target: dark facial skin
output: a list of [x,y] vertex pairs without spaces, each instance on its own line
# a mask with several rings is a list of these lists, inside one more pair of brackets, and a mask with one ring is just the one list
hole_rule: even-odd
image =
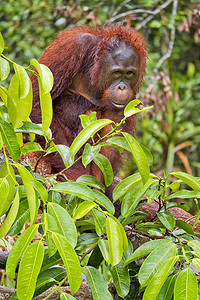
[[110,107],[114,109],[123,109],[128,102],[132,100],[134,88],[138,80],[139,76],[139,72],[140,58],[138,53],[135,47],[127,45],[122,41],[121,44],[116,48],[108,53],[105,57],[101,75],[102,81],[102,86],[106,85],[106,89],[103,95],[103,99],[106,99]]

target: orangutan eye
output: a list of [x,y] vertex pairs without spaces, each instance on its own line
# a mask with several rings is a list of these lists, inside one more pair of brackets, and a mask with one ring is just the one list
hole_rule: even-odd
[[131,76],[134,74],[133,71],[128,71],[127,70],[126,75],[130,77]]
[[115,71],[114,72],[115,77],[116,76],[120,76],[121,75],[121,71],[117,70]]

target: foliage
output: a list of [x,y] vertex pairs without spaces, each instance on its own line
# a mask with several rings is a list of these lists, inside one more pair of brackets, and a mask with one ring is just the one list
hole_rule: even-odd
[[[3,53],[5,43],[0,35],[1,69],[1,78],[5,80],[9,74],[9,63],[13,65],[15,71],[8,89],[0,85],[1,104],[0,109],[0,145],[6,159],[0,170],[1,215],[3,223],[0,229],[0,237],[20,234],[9,255],[6,266],[7,276],[11,279],[15,277],[16,268],[19,262],[17,282],[17,291],[14,297],[18,299],[31,299],[57,283],[58,288],[68,279],[72,295],[79,289],[84,274],[91,289],[94,299],[113,299],[107,288],[107,279],[112,280],[120,297],[128,297],[135,284],[140,284],[140,292],[144,299],[171,299],[173,294],[175,299],[197,299],[198,291],[197,279],[191,267],[192,263],[200,271],[200,242],[198,235],[188,223],[174,218],[167,208],[181,206],[170,200],[181,197],[182,199],[191,198],[200,199],[200,180],[184,172],[172,172],[161,178],[149,172],[152,159],[151,153],[130,135],[119,130],[120,125],[130,116],[151,108],[139,109],[140,100],[134,100],[127,105],[124,112],[124,117],[118,125],[109,119],[97,120],[94,114],[81,116],[83,128],[70,147],[54,144],[49,130],[52,114],[46,114],[52,107],[50,92],[53,82],[52,74],[48,68],[32,59],[30,65],[36,67],[36,72],[29,68],[24,68],[5,57]],[[121,181],[113,190],[113,201],[121,200],[121,215],[116,219],[114,204],[104,195],[105,187],[94,176],[84,175],[75,181],[57,182],[53,175],[45,178],[33,172],[17,162],[21,155],[39,150],[45,155],[57,150],[63,159],[66,168],[58,174],[64,176],[65,171],[77,162],[75,155],[81,147],[85,147],[81,158],[85,167],[93,160],[101,169],[104,175],[106,186],[110,186],[113,179],[113,172],[109,161],[98,151],[105,146],[115,147],[121,152],[125,149],[131,153],[139,171]],[[31,123],[29,116],[32,106],[31,84],[27,72],[35,73],[39,82],[42,117],[42,125]],[[153,219],[147,222],[140,208],[144,201],[149,203],[158,198],[159,208],[157,214],[157,220]],[[127,237],[129,230],[149,237],[149,241],[138,248],[133,252],[131,244]],[[110,132],[91,145],[87,142],[102,128],[112,123]],[[43,135],[47,146],[43,149],[33,141],[35,134]],[[30,135],[31,142],[23,145],[22,132]],[[24,232],[21,227],[30,219],[30,225]],[[139,268],[134,261],[146,257]],[[75,299],[62,292],[61,299]],[[169,175],[175,178],[173,184],[169,183]],[[39,207],[42,212],[41,221],[38,221]],[[36,233],[40,236],[36,242],[34,237]],[[6,149],[13,161],[8,160]],[[194,224],[200,219],[199,211]],[[63,261],[64,267],[57,266]],[[125,226],[135,223],[135,227]],[[182,189],[183,183],[188,189]]]

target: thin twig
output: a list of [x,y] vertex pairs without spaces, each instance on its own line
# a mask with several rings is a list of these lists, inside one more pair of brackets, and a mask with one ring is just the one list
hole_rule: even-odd
[[146,26],[146,24],[150,22],[154,17],[156,15],[159,13],[173,2],[173,0],[169,0],[163,4],[158,8],[153,11],[152,11],[151,15],[144,19],[144,21],[138,26],[136,28],[137,31],[140,30],[145,26]]
[[158,70],[165,60],[166,60],[171,56],[174,44],[175,36],[175,19],[177,10],[178,0],[173,0],[172,17],[171,28],[172,26],[171,32],[171,36],[167,53],[159,60],[155,68],[154,69],[154,74],[158,73]]

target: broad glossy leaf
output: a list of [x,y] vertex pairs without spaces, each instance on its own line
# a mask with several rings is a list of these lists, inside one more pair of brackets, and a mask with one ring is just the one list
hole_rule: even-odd
[[122,180],[115,188],[113,192],[113,202],[114,202],[122,197],[127,193],[134,187],[140,183],[142,179],[140,173],[136,173]]
[[21,149],[22,154],[26,155],[27,153],[40,151],[44,151],[40,145],[41,144],[39,144],[35,142],[30,142],[26,144],[25,144]]
[[200,259],[198,258],[194,258],[196,259],[192,259],[192,263],[196,266],[199,271],[200,271]]
[[184,199],[191,198],[200,198],[200,191],[198,190],[199,191],[189,190],[183,190],[185,189],[181,190],[171,194],[171,195],[168,196],[166,200],[168,200],[176,198],[180,198]]
[[200,242],[197,240],[192,240],[194,241],[189,241],[188,243],[188,247],[189,245],[192,249],[193,248],[194,251],[199,255],[200,255]]
[[[126,107],[124,111],[124,113],[125,117],[129,117],[135,114],[146,111],[154,107],[152,106],[141,109],[137,108],[136,106],[140,103],[142,102],[138,100],[134,100],[130,102]],[[134,101],[138,101],[138,104],[134,104]]]
[[78,151],[87,141],[87,140],[104,127],[109,124],[113,123],[113,121],[106,119],[100,119],[87,126],[87,127],[82,130],[74,140],[70,148],[70,152],[73,158],[75,155]]
[[86,277],[87,281],[88,284],[92,292],[93,298],[94,300],[98,300],[102,299],[107,300],[111,300],[113,299],[111,295],[108,290],[108,286],[106,281],[104,277],[98,270],[93,267],[89,266],[86,266],[83,268],[83,272]]
[[65,266],[68,278],[71,291],[73,295],[79,288],[81,284],[82,280],[82,273],[78,257],[75,251],[72,246],[65,237],[57,233],[53,233],[53,238]]
[[103,260],[104,259],[100,249],[98,246],[96,246],[89,257],[88,263],[87,264],[88,266],[92,266],[96,268],[97,269],[99,268]]
[[84,246],[88,247],[92,246],[98,242],[99,238],[96,233],[84,233],[78,236],[78,240],[77,247],[75,248],[84,247]]
[[117,264],[121,261],[123,253],[123,241],[121,233],[121,230],[117,222],[110,217],[107,217],[106,222],[107,231],[107,235],[109,246],[109,261],[112,266],[116,265]]
[[174,300],[197,300],[198,290],[198,285],[196,277],[194,273],[187,267],[186,269],[181,271],[176,281],[174,291]]
[[64,164],[67,169],[68,167],[69,169],[70,165],[71,167],[74,161],[71,157],[69,152],[70,148],[68,146],[64,145],[55,145],[56,150],[58,151],[62,158]]
[[45,216],[45,221],[44,225],[46,234],[46,239],[48,246],[48,253],[49,257],[51,257],[56,253],[57,249],[57,248],[53,240],[52,232],[56,232],[59,233],[59,230],[54,218],[48,213],[46,213]]
[[95,196],[95,202],[99,204],[104,207],[107,211],[114,215],[115,209],[114,205],[113,204],[108,197],[104,194],[96,190],[93,190],[93,192]]
[[99,152],[101,150],[101,146],[100,145],[92,146],[88,143],[85,144],[87,145],[85,145],[82,157],[82,162],[85,168],[87,167],[87,166],[94,158]]
[[68,194],[74,195],[82,199],[87,200],[94,201],[95,199],[93,191],[88,187],[85,185],[81,183],[75,182],[62,182],[64,183],[59,183],[55,185],[51,188],[51,190]]
[[19,164],[14,165],[16,166],[21,176],[25,189],[29,206],[30,211],[31,223],[32,224],[34,223],[37,217],[38,211],[38,201],[36,195],[36,193],[31,181],[34,181],[34,179],[30,172],[23,166]]
[[54,218],[57,225],[57,227],[59,231],[59,233],[65,237],[73,247],[75,247],[77,242],[77,234],[76,227],[68,212],[62,207],[59,205],[55,203],[49,202],[47,206],[47,212]]
[[127,104],[126,108],[125,106],[124,115],[126,117],[128,117],[132,115],[132,111],[134,113],[136,109],[139,110],[137,107],[137,105],[142,104],[142,102],[140,100],[136,99],[134,100],[133,100]]
[[41,200],[45,203],[47,202],[48,197],[48,193],[46,189],[38,180],[34,179],[35,180],[31,180],[31,183],[35,190],[37,191],[40,196]]
[[112,166],[109,160],[103,155],[99,153],[94,157],[94,162],[95,162],[102,172],[104,176],[105,183],[107,187],[110,186],[113,181],[113,176],[114,178]]
[[193,190],[200,191],[200,181],[196,178],[186,173],[182,172],[173,172],[169,174],[175,176],[180,179],[186,184],[192,188]]
[[146,259],[139,270],[138,277],[140,283],[143,287],[148,285],[151,280],[157,271],[163,263],[173,256],[175,256],[177,252],[177,248],[175,244],[173,243],[165,243],[153,250]]
[[[13,200],[15,192],[15,183],[16,185],[15,177],[15,173],[11,165],[4,162],[0,170],[0,182],[5,178],[9,185],[8,196],[7,194],[6,200],[4,204],[3,210],[1,210],[1,215],[5,214],[8,210]],[[3,195],[0,195],[0,196],[3,202]]]
[[122,261],[118,264],[114,266],[110,269],[113,278],[113,282],[114,284],[118,295],[123,298],[128,294],[130,287],[130,280],[128,268],[126,265],[124,268],[124,264]]
[[157,215],[162,224],[170,231],[172,231],[174,229],[175,225],[175,219],[173,215],[169,211],[165,211],[163,212],[157,213]]
[[17,75],[19,82],[19,89],[18,91],[19,95],[19,99],[24,99],[29,93],[31,83],[28,75],[25,69],[21,66],[15,63],[14,66],[15,74]]
[[[9,102],[11,102],[10,105],[12,104],[11,108],[10,106],[10,111],[11,111],[13,105],[17,106],[13,109],[16,109],[17,116],[16,117],[15,123],[13,124],[15,128],[17,128],[23,125],[22,121],[26,121],[31,113],[32,107],[33,94],[32,89],[32,84],[29,77],[28,76],[29,86],[30,84],[29,89],[27,95],[22,99],[21,100],[19,96],[20,92],[20,82],[19,77],[15,74],[14,74],[11,79],[9,87],[10,100],[8,96],[8,112],[9,110]],[[11,115],[11,112],[8,113]]]
[[88,115],[84,114],[80,115],[79,116],[81,120],[82,127],[84,128],[86,127],[93,122],[97,120],[96,113],[96,111],[94,111]]
[[173,293],[174,289],[174,287],[176,279],[175,275],[168,277],[161,289],[156,299],[157,300],[171,300],[172,298]]
[[91,187],[92,187],[102,190],[104,192],[105,192],[105,188],[103,184],[95,177],[91,175],[83,175],[79,177],[76,181],[77,182],[85,184]]
[[124,198],[122,202],[121,211],[122,216],[125,218],[126,218],[132,215],[138,204],[148,188],[152,186],[158,182],[158,181],[154,179],[150,179],[143,185],[141,184],[136,188],[128,192]]
[[0,81],[1,81],[5,80],[8,76],[10,72],[10,66],[8,61],[1,57],[0,58]]
[[137,166],[141,176],[142,180],[144,184],[148,181],[150,175],[150,171],[148,161],[144,152],[140,145],[130,134],[122,132],[124,133],[121,134],[123,134],[130,148],[132,154]]
[[176,220],[176,226],[182,229],[186,232],[192,235],[194,235],[194,232],[191,226],[186,222],[182,220]]
[[151,299],[152,300],[156,300],[159,293],[163,285],[171,271],[174,265],[178,259],[178,256],[174,256],[176,257],[171,257],[167,259],[167,261],[161,265],[149,283],[145,291],[143,296],[143,300],[147,300]]
[[15,132],[29,133],[29,134],[33,133],[31,134],[43,135],[43,133],[40,125],[29,122],[25,122],[20,128],[15,129]]
[[53,86],[53,76],[51,72],[47,66],[38,63],[36,59],[32,59],[30,63],[35,67],[39,74],[38,80],[39,86],[40,101],[42,117],[42,129],[44,133],[50,126],[52,118],[53,112],[52,105],[52,101],[51,97],[50,92]]
[[38,229],[39,225],[40,224],[34,224],[25,230],[19,237],[15,243],[10,253],[9,254],[8,259],[6,265],[6,273],[8,277],[12,279],[13,278],[15,277],[15,271],[19,260],[27,248],[29,244],[35,235]]
[[0,228],[0,238],[1,238],[6,235],[14,222],[18,212],[19,206],[19,199],[20,201],[19,192],[19,187],[18,189],[15,196],[14,200],[6,218],[4,222]]
[[25,252],[20,263],[18,274],[17,285],[17,296],[20,300],[24,300],[24,299],[28,300],[32,300],[34,294],[37,278],[39,274],[42,265],[44,253],[44,247],[41,242],[42,241],[37,241],[28,246],[28,247]]
[[118,225],[121,232],[122,239],[123,243],[123,248],[124,252],[128,250],[128,240],[124,229],[122,225],[119,220],[115,217],[111,215],[110,216]]
[[99,239],[98,244],[99,247],[104,259],[105,259],[106,262],[109,262],[109,245],[107,240],[103,239]]
[[4,49],[4,42],[1,32],[0,35],[0,53],[1,55]]
[[86,215],[90,210],[96,206],[97,206],[97,204],[91,201],[85,201],[81,203],[76,210],[73,216],[73,219],[79,219]]
[[167,239],[157,239],[159,240],[154,240],[147,242],[143,244],[133,252],[125,262],[125,266],[135,260],[145,256],[149,254],[155,249],[161,245],[166,243],[170,243],[171,242]]
[[104,213],[96,209],[93,209],[92,212],[92,214],[94,218],[95,222],[95,226],[96,232],[98,235],[98,236],[102,236],[105,232],[106,234],[106,217]]
[[25,198],[23,199],[21,199],[19,205],[18,213],[14,222],[11,228],[8,233],[8,235],[13,236],[18,235],[22,229],[23,225],[30,219],[30,212],[27,199]]
[[21,154],[20,148],[18,143],[17,138],[12,125],[4,121],[0,121],[0,132],[2,136],[3,142],[4,142],[8,152],[13,160],[17,162]]
[[3,215],[4,213],[4,209],[5,203],[7,199],[9,191],[9,184],[5,176],[4,178],[0,178],[0,200],[1,198],[0,205],[0,215]]

